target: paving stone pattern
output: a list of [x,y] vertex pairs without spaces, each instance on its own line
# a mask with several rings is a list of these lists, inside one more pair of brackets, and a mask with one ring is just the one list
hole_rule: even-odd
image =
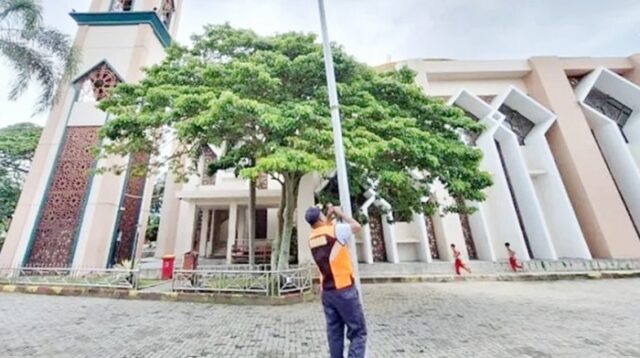
[[[370,334],[370,357],[640,357],[640,306],[636,303],[640,294],[640,279],[543,282],[467,282],[364,285],[365,303]],[[214,305],[206,304],[13,294],[0,294],[0,357],[328,357],[320,302],[271,307]]]

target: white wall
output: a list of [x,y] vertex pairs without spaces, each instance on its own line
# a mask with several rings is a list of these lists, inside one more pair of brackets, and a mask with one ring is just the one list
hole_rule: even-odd
[[272,240],[276,238],[277,237],[278,229],[278,219],[277,217],[278,209],[267,209],[267,238]]
[[412,222],[395,222],[392,226],[396,240],[399,259],[402,262],[420,261],[421,256],[419,251],[420,247],[420,236],[418,223],[414,221]]

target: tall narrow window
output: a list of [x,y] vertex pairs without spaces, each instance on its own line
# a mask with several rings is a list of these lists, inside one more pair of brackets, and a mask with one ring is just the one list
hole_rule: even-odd
[[120,12],[124,11],[124,12],[132,10],[132,6],[133,0],[112,0],[110,11],[116,12]]
[[175,11],[175,5],[173,0],[163,0],[161,10],[161,20],[167,29],[168,28],[170,27],[172,18]]
[[609,95],[595,88],[594,87],[585,99],[585,103],[587,104],[615,122],[618,126],[619,130],[622,135],[624,140],[628,143],[628,140],[623,130],[626,123],[632,113],[632,109]]
[[524,140],[531,130],[534,128],[535,124],[519,112],[512,108],[508,106],[503,104],[498,111],[505,115],[504,125],[512,131],[517,137],[520,145],[524,145]]
[[255,216],[255,239],[267,239],[267,230],[268,220],[267,209],[256,209]]

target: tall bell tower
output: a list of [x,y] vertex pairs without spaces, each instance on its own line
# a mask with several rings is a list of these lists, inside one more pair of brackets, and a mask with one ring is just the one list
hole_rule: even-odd
[[120,82],[135,83],[144,76],[142,68],[159,62],[165,57],[165,51],[177,29],[182,0],[92,0],[89,11],[69,14],[79,25],[74,43],[81,53],[80,71],[75,79],[61,93],[60,99],[52,109],[38,145],[31,169],[19,200],[5,244],[0,255],[0,266],[105,267],[131,257],[135,251],[138,257],[141,250],[134,250],[135,242],[141,247],[146,227],[153,184],[151,178],[142,178],[125,173],[121,175],[109,174],[91,175],[92,168],[118,164],[129,165],[148,162],[149,156],[143,153],[124,158],[108,158],[99,163],[93,158],[92,149],[100,144],[98,133],[102,125],[109,120],[108,115],[95,107]]

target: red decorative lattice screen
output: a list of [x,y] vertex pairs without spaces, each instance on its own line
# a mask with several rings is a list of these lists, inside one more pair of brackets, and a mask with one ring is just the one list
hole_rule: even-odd
[[425,215],[425,222],[427,230],[427,235],[428,237],[430,250],[432,259],[439,259],[440,257],[438,249],[437,240],[434,227],[433,219],[430,215]]
[[27,261],[28,265],[37,266],[66,267],[71,263],[74,238],[79,227],[82,212],[90,181],[90,173],[94,160],[91,150],[98,144],[98,126],[91,127],[68,127],[64,139],[63,147],[53,172],[52,180],[46,196],[41,218],[36,230],[34,241]]
[[381,213],[375,208],[371,210],[369,217],[369,223],[371,231],[372,246],[373,252],[373,256],[374,262],[383,262],[387,260],[383,229],[382,226],[382,222]]
[[[125,189],[124,198],[122,206],[124,210],[120,212],[120,218],[118,228],[116,232],[119,233],[120,240],[117,245],[116,256],[116,263],[121,262],[126,259],[130,259],[131,257],[137,229],[145,186],[146,176],[133,175],[131,168],[127,175],[127,184]],[[132,156],[130,167],[134,168],[147,165],[149,161],[149,153],[139,153]],[[144,233],[140,231],[139,238],[144,237]]]

